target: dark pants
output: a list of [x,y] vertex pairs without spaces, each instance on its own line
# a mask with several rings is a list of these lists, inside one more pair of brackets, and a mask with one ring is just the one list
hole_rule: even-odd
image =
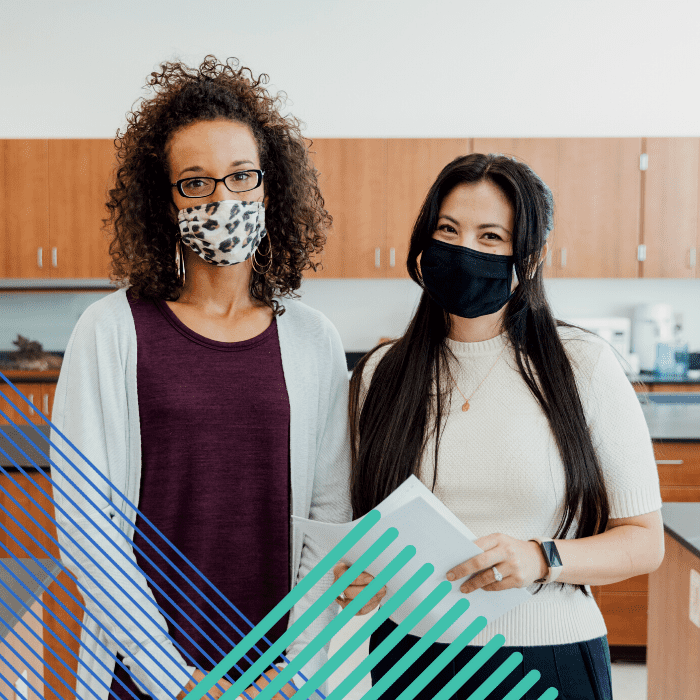
[[[502,700],[514,686],[532,670],[540,671],[541,677],[524,696],[522,700],[536,700],[552,685],[559,691],[558,700],[612,700],[610,658],[606,636],[585,642],[559,645],[524,647],[503,646],[452,696],[452,700],[465,700],[514,652],[521,652],[523,660],[484,700]],[[395,700],[449,645],[434,643],[380,696],[382,700]],[[431,700],[479,651],[482,647],[466,647],[420,692],[415,696],[417,700]],[[373,685],[395,665],[420,638],[408,634],[375,666],[371,673]],[[370,636],[370,654],[397,626],[393,621],[387,620]]]

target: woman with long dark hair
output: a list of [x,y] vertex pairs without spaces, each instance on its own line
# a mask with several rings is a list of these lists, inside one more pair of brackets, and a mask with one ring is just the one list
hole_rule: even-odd
[[[97,475],[54,433],[52,441],[73,456],[74,465],[53,449],[61,554],[87,593],[78,678],[80,698],[180,698],[208,673],[289,591],[318,562],[320,554],[290,530],[290,515],[349,521],[348,369],[338,332],[325,317],[294,298],[304,272],[322,248],[330,218],[318,187],[316,172],[296,118],[280,113],[284,103],[265,89],[266,75],[256,77],[233,58],[222,64],[209,55],[199,67],[167,62],[148,79],[149,94],[128,116],[127,128],[117,136],[117,179],[109,194],[113,276],[123,287],[87,308],[68,342],[56,395],[53,421],[95,465]],[[320,587],[309,593],[267,633],[272,643],[313,603]],[[294,658],[337,611],[333,605],[287,647],[287,658]],[[261,642],[208,695],[218,698],[268,646]],[[303,667],[308,678],[326,659],[324,649]],[[155,533],[159,532],[187,558],[178,557]],[[282,690],[288,698],[295,688],[287,684]]]
[[[471,154],[448,163],[431,187],[413,229],[407,264],[410,277],[425,290],[404,337],[379,346],[358,364],[351,379],[352,501],[355,519],[367,513],[414,473],[477,535],[476,543],[484,552],[443,573],[464,593],[526,587],[535,595],[486,627],[418,697],[430,698],[497,633],[505,635],[505,646],[465,684],[456,697],[466,698],[515,648],[523,653],[523,663],[489,697],[502,697],[533,668],[543,673],[541,682],[526,697],[538,698],[546,684],[557,686],[561,698],[610,698],[610,672],[605,623],[588,586],[612,583],[656,569],[664,556],[659,485],[649,433],[633,389],[609,346],[594,336],[555,319],[546,299],[541,268],[554,215],[551,191],[527,165],[502,155]],[[435,643],[382,697],[396,698],[445,647]],[[375,684],[418,639],[409,634],[373,669],[372,678]],[[371,636],[370,649],[376,648],[397,626],[389,619]],[[339,601],[344,606],[371,578],[364,573]],[[380,594],[361,611],[367,613],[378,603]]]

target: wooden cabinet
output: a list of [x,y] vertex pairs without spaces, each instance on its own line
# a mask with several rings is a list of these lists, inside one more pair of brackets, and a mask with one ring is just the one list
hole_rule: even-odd
[[696,257],[698,244],[698,197],[700,182],[700,138],[648,138],[645,145],[649,165],[644,173],[644,192],[642,242],[646,248],[646,258],[642,265],[642,277],[689,278],[698,276]]
[[50,243],[49,238],[48,165],[48,140],[3,140],[0,146],[3,151],[3,177],[0,183],[1,197],[4,205],[0,213],[0,244],[2,248],[0,255],[0,278],[49,278]]
[[102,221],[107,215],[106,203],[114,169],[114,143],[107,139],[54,139],[49,141],[48,157],[49,186],[48,191],[49,205],[50,263],[51,276],[55,278],[104,278],[109,276],[108,238],[102,230]]
[[307,273],[310,278],[408,278],[405,265],[413,225],[430,186],[442,168],[456,157],[470,152],[469,139],[315,139],[311,148],[313,160],[320,173],[319,183],[327,208],[335,220],[321,258],[324,269],[316,273]]
[[6,385],[0,386],[0,425],[6,425],[11,423],[22,424],[29,422],[41,424],[45,422],[41,414],[45,415],[50,418],[56,386],[54,382],[16,382],[15,387],[22,393],[26,400],[19,397],[11,388]]
[[640,159],[642,142],[640,138],[559,138],[559,169],[558,190],[555,206],[557,210],[557,276],[562,277],[587,278],[636,278],[638,274],[638,259],[641,183]]
[[108,241],[101,229],[106,214],[105,204],[113,170],[114,150],[112,139],[65,139],[49,140],[0,140],[0,164],[3,176],[0,186],[0,278],[106,278],[109,273]]
[[324,277],[368,278],[385,276],[382,266],[382,251],[385,247],[386,235],[385,207],[386,203],[386,155],[387,143],[385,139],[315,139],[311,149],[314,163],[320,174],[319,183],[326,207],[333,217],[333,225],[327,236],[327,243],[321,256],[323,270],[306,273],[310,277]]
[[[0,552],[4,556],[47,558],[59,558],[58,548],[54,541],[56,537],[55,516],[52,489],[44,474],[35,470],[26,473],[14,472],[0,475],[0,520],[4,526],[0,534]],[[44,696],[45,700],[72,700],[73,696],[66,688],[75,688],[75,676],[67,669],[77,670],[77,661],[67,649],[71,650],[75,656],[79,654],[83,599],[71,574],[64,570],[44,594],[44,626],[56,635],[45,634],[45,645],[50,651],[44,650],[44,671],[46,682],[60,693],[60,698],[47,687]],[[57,660],[57,655],[68,667]]]
[[[608,629],[608,641],[610,645],[623,646],[644,646],[647,642],[647,603],[649,575],[643,575],[610,585],[592,587]],[[654,448],[660,482],[662,499],[665,502],[700,502],[700,443],[655,443]]]
[[475,138],[473,142],[473,151],[477,153],[490,153],[514,156],[528,165],[545,182],[552,192],[555,201],[554,222],[554,229],[549,238],[549,251],[544,264],[543,272],[546,278],[558,276],[558,262],[561,258],[561,254],[558,227],[559,219],[558,200],[559,196],[560,148],[560,140],[552,138],[491,138],[487,139]]
[[700,629],[691,621],[689,613],[691,571],[700,572],[700,558],[684,547],[666,532],[665,534],[665,557],[661,567],[650,575],[649,616],[648,622],[649,632],[647,655],[647,667],[648,673],[647,700],[690,700],[700,697]]
[[412,229],[428,191],[442,169],[457,157],[471,153],[471,143],[469,139],[390,139],[388,143],[386,180],[387,184],[385,265],[386,277],[408,278],[406,263]]

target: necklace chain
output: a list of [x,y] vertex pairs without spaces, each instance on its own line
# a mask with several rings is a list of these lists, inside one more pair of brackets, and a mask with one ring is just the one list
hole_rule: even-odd
[[467,399],[459,387],[451,372],[448,367],[448,372],[454,385],[465,400],[464,404],[462,406],[462,411],[465,412],[471,407],[469,402],[478,390],[483,384],[500,359],[504,351],[506,346],[504,345],[494,363],[489,370],[480,383]]

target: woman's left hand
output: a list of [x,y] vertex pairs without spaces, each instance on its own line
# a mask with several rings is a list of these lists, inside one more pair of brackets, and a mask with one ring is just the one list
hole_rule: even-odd
[[[496,591],[530,586],[537,580],[547,575],[548,567],[538,542],[519,540],[501,533],[495,533],[473,540],[484,552],[452,568],[446,575],[447,579],[453,581],[470,576],[476,572],[480,572],[461,585],[459,590],[466,595],[480,588],[489,591]],[[503,576],[501,582],[497,581],[492,566]]]

